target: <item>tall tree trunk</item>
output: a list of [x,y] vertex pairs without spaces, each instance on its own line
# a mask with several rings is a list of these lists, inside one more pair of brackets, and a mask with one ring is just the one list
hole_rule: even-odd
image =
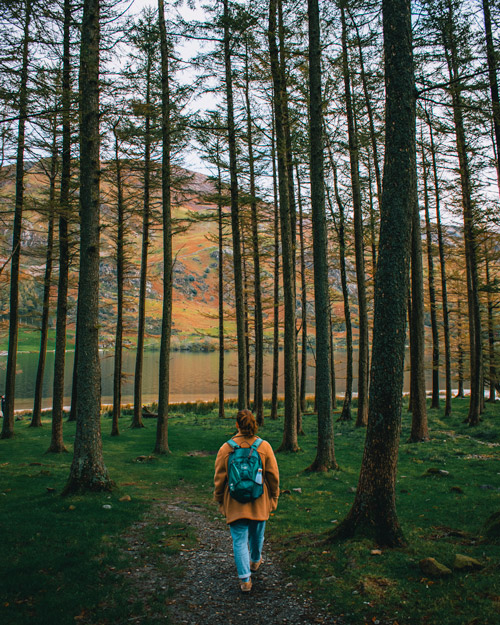
[[330,210],[339,242],[339,258],[340,264],[341,284],[343,296],[345,327],[346,327],[346,381],[345,392],[341,416],[339,418],[340,421],[347,421],[352,419],[351,410],[353,378],[353,358],[352,327],[346,266],[345,222],[345,215],[344,206],[340,196],[338,185],[337,170],[329,147],[330,163],[334,178],[334,188],[336,200],[339,211],[338,223],[328,194]]
[[30,25],[32,14],[32,0],[25,0],[24,9],[24,26],[19,94],[19,117],[17,137],[17,148],[14,219],[12,241],[11,269],[10,288],[9,338],[5,385],[5,406],[1,438],[6,439],[14,436],[14,420],[15,390],[17,355],[19,315],[19,281],[23,208],[24,204],[24,165],[25,143],[25,129],[28,110],[28,95],[27,90],[29,57]]
[[344,6],[341,5],[343,74],[344,80],[350,161],[351,179],[353,198],[354,228],[356,268],[358,299],[359,336],[358,377],[358,403],[356,427],[367,426],[368,408],[369,344],[364,255],[363,232],[363,224],[359,175],[359,153],[357,135],[355,125],[355,114],[351,94],[351,84],[347,44],[347,37]]
[[55,216],[56,175],[57,157],[57,147],[56,143],[57,135],[57,124],[54,118],[53,140],[50,171],[49,178],[49,217],[44,282],[43,304],[42,308],[40,348],[34,394],[34,405],[30,427],[39,427],[42,425],[41,418],[41,414],[43,395],[43,382],[45,369],[48,337],[50,308],[50,294],[52,278],[54,226]]
[[78,301],[78,336],[79,348],[78,371],[78,395],[86,400],[79,402],[73,460],[68,481],[64,490],[65,494],[80,491],[91,491],[110,490],[112,483],[103,460],[100,417],[101,401],[101,371],[99,357],[99,198],[99,177],[100,171],[99,148],[99,18],[100,0],[84,0],[81,36],[80,65],[80,165],[80,211],[81,229],[80,262]]
[[426,230],[427,252],[428,275],[432,341],[432,392],[431,409],[439,409],[440,405],[439,396],[439,363],[440,359],[439,336],[437,317],[437,310],[434,275],[434,265],[431,226],[429,211],[428,167],[423,144],[422,142],[422,170],[424,190],[424,205]]
[[495,51],[492,33],[490,6],[489,0],[482,0],[484,18],[486,45],[487,57],[493,118],[494,135],[496,144],[497,164],[497,177],[499,192],[500,194],[500,164],[499,160],[500,146],[500,103],[498,83],[496,69],[498,62],[498,56]]
[[[250,406],[250,393],[251,371],[250,346],[249,314],[248,297],[249,291],[247,267],[246,261],[247,255],[246,257],[245,239],[241,232],[240,236],[242,241],[242,257],[243,279],[243,303],[244,319],[245,347],[246,369],[246,382],[247,396],[246,400],[247,406]],[[241,229],[243,232],[243,226],[241,223]]]
[[489,395],[488,402],[494,403],[495,401],[497,380],[496,367],[495,342],[494,311],[494,304],[492,298],[492,284],[490,275],[489,260],[489,250],[486,248],[485,259],[486,282],[487,294],[488,333],[489,359]]
[[[372,274],[374,278],[376,272],[377,256],[376,228],[375,223],[375,212],[373,204],[372,178],[371,171],[371,167],[368,161],[368,173],[369,195],[369,215],[370,221],[369,225],[370,229],[370,241],[371,245],[372,265]],[[369,162],[369,156],[368,159]]]
[[312,225],[313,247],[315,319],[316,333],[316,398],[318,414],[318,440],[316,457],[309,469],[313,471],[325,471],[338,468],[335,458],[333,420],[331,405],[330,366],[330,312],[327,251],[328,244],[325,209],[325,199],[323,137],[323,120],[322,109],[323,103],[321,79],[321,53],[319,7],[318,0],[308,0],[309,32],[309,92],[310,96],[309,115]]
[[442,32],[444,49],[449,71],[453,113],[458,157],[459,161],[464,223],[464,234],[467,276],[469,318],[470,364],[471,394],[467,422],[472,426],[479,424],[481,409],[482,375],[483,356],[479,293],[479,283],[477,261],[477,252],[476,229],[472,196],[472,188],[463,117],[463,107],[459,77],[458,60],[454,28],[454,17],[451,2],[447,3],[447,23]]
[[457,368],[458,388],[456,398],[465,398],[464,389],[465,351],[463,345],[464,341],[463,332],[463,322],[460,298],[457,303],[458,327],[458,341],[457,352],[458,350]]
[[416,170],[416,153],[414,153],[414,175],[412,183],[413,203],[411,249],[411,307],[410,326],[411,400],[412,424],[409,442],[421,442],[429,440],[426,399],[425,370],[424,298],[422,248],[419,205],[417,193]]
[[413,202],[412,187],[415,147],[415,87],[413,73],[411,20],[411,5],[409,0],[383,0],[382,6],[384,39],[386,100],[386,133],[379,255],[375,284],[375,307],[371,377],[371,392],[367,432],[359,481],[354,503],[348,515],[333,534],[337,537],[347,537],[356,534],[372,535],[379,545],[396,546],[404,544],[404,538],[397,517],[395,502],[396,473],[400,433],[406,326],[406,303],[408,287],[408,266],[411,243],[411,223]]
[[277,409],[278,405],[278,388],[279,366],[279,342],[280,320],[279,309],[280,303],[279,290],[280,270],[279,211],[278,188],[276,164],[275,114],[273,115],[272,132],[272,161],[273,183],[274,209],[274,220],[273,224],[274,242],[274,261],[273,265],[274,273],[273,306],[273,354],[272,377],[272,386],[271,409],[270,418],[275,421],[278,417]]
[[150,242],[150,225],[151,217],[150,198],[151,176],[151,102],[152,60],[148,56],[146,71],[146,84],[144,154],[143,203],[142,226],[142,239],[138,316],[137,345],[134,379],[134,410],[131,428],[144,428],[142,414],[143,405],[142,400],[143,369],[146,315],[147,280],[148,264],[148,254]]
[[332,315],[332,311],[331,302],[330,303],[330,312],[329,327],[330,349],[330,374],[331,394],[332,408],[334,411],[337,407],[336,386],[335,360],[334,339],[334,331]]
[[124,231],[125,227],[124,220],[124,205],[121,163],[119,151],[119,143],[117,125],[113,128],[115,143],[116,181],[117,197],[117,242],[116,261],[117,283],[117,315],[115,335],[114,369],[113,376],[113,394],[112,425],[111,436],[119,436],[119,419],[121,415],[122,375],[123,335],[123,319],[124,261]]
[[268,33],[274,94],[277,144],[280,219],[282,250],[283,283],[285,316],[284,349],[285,407],[285,417],[283,439],[279,451],[298,451],[297,424],[296,352],[296,319],[294,233],[292,226],[290,190],[287,162],[287,155],[285,113],[286,106],[285,89],[280,68],[278,50],[276,40],[276,20],[278,0],[270,0],[269,13],[269,28]]
[[71,398],[70,413],[68,418],[68,422],[76,422],[77,418],[78,404],[78,354],[78,314],[77,317],[75,327],[75,344],[74,357],[72,377],[72,387]]
[[225,350],[224,341],[224,276],[223,259],[224,249],[223,240],[222,181],[221,174],[219,145],[217,142],[217,185],[218,219],[218,250],[219,254],[218,265],[218,291],[219,301],[218,305],[219,309],[219,373],[218,380],[219,408],[218,412],[220,418],[225,418],[224,371]]
[[[52,437],[49,450],[58,453],[65,450],[62,434],[62,427],[64,407],[64,387],[66,356],[66,338],[68,303],[69,264],[70,260],[68,223],[71,209],[70,202],[71,159],[71,54],[70,42],[72,14],[72,0],[64,0],[63,47],[62,98],[62,141],[59,224],[59,271],[57,297],[56,328],[56,337],[54,365],[52,413]],[[76,378],[74,376],[72,392],[75,396],[70,404],[76,422]],[[75,367],[76,365],[76,346],[75,348]]]
[[[307,291],[305,269],[305,253],[304,230],[302,199],[300,189],[300,179],[297,164],[296,166],[297,188],[298,194],[299,220],[300,265],[301,283],[301,356],[300,379],[300,390],[299,395],[300,401],[301,413],[305,411],[306,407],[307,358]],[[302,430],[302,418],[298,424],[298,434],[304,434]]]
[[451,349],[449,315],[447,290],[446,263],[443,232],[440,213],[440,190],[437,166],[436,150],[432,125],[429,113],[426,110],[426,116],[429,129],[430,146],[431,152],[434,184],[438,245],[440,264],[442,307],[443,319],[443,326],[445,353],[445,377],[446,381],[445,398],[445,406],[444,417],[451,416],[452,409],[451,405],[452,395],[451,364]]
[[239,194],[237,172],[237,152],[233,97],[231,49],[230,21],[229,4],[228,0],[224,0],[224,53],[228,138],[230,179],[231,216],[233,251],[233,265],[235,293],[238,364],[238,408],[243,409],[247,407],[248,400],[247,377],[247,359],[245,339],[245,326],[243,280],[239,208]]
[[372,151],[373,161],[375,173],[377,194],[377,199],[379,210],[381,205],[382,188],[380,168],[376,133],[375,129],[373,109],[369,95],[369,88],[367,82],[364,64],[364,56],[359,29],[352,15],[349,10],[351,20],[356,30],[356,37],[359,55],[359,66],[361,82],[363,87],[363,92],[369,124],[370,140]]
[[262,426],[264,422],[263,389],[263,323],[261,277],[259,244],[258,227],[258,216],[255,177],[255,169],[253,139],[253,123],[249,89],[250,83],[248,61],[248,49],[246,49],[245,64],[245,98],[246,110],[248,154],[250,183],[250,198],[252,241],[252,254],[254,270],[254,297],[255,351],[254,398],[254,411],[258,425]]
[[162,328],[160,351],[159,374],[159,393],[156,439],[154,454],[169,454],[168,435],[169,388],[170,374],[170,353],[172,318],[172,294],[173,284],[172,271],[173,267],[172,246],[171,199],[171,110],[170,89],[169,56],[164,10],[164,0],[158,0],[161,58],[162,126],[162,203],[163,225],[163,295]]

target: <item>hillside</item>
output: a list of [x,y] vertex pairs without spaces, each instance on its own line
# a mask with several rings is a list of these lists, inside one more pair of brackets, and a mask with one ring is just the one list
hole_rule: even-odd
[[[204,196],[213,192],[213,187],[207,177],[196,173],[183,171],[184,181],[182,191],[175,194],[173,205],[173,218],[177,227],[183,230],[173,238],[174,272],[173,348],[178,348],[189,343],[204,343],[204,336],[215,336],[217,324],[218,288],[218,250],[216,241],[210,239],[218,229],[213,221],[196,219],[203,214],[215,212],[216,206],[205,200]],[[33,163],[27,167],[25,189],[27,208],[24,212],[21,266],[20,306],[22,328],[20,344],[22,350],[23,337],[38,326],[41,313],[48,223],[47,211],[49,182],[42,163]],[[103,347],[112,343],[116,308],[116,265],[114,259],[115,245],[112,234],[117,212],[113,201],[114,189],[106,174],[107,164],[103,162],[101,225],[101,249],[100,314],[102,326],[101,339]],[[130,264],[125,289],[126,297],[125,340],[132,345],[135,341],[142,234],[140,176],[132,171],[127,180],[129,214],[128,219],[127,245]],[[157,214],[160,189],[156,188],[152,195],[152,207],[155,212],[151,225],[151,237],[149,249],[146,329],[148,336],[147,342],[153,346],[159,342],[161,323],[163,273],[161,215]],[[0,267],[10,257],[12,209],[14,190],[14,168],[3,168],[0,174],[0,200],[4,217],[0,229]],[[73,223],[74,247],[69,306],[70,342],[74,331],[78,276],[77,239],[78,225]],[[3,340],[7,331],[9,304],[9,268],[8,262],[0,277],[0,310]],[[57,282],[57,258],[52,280],[52,304],[51,325],[55,325],[55,309]],[[75,191],[75,215],[78,209]]]

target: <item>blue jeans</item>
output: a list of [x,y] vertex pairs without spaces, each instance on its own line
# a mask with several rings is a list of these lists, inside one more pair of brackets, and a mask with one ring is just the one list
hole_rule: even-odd
[[245,519],[240,519],[230,524],[230,530],[233,542],[233,547],[234,557],[239,578],[243,580],[249,579],[251,575],[250,566],[250,561],[255,562],[259,562],[261,558],[262,549],[264,541],[264,536],[266,521],[257,521]]

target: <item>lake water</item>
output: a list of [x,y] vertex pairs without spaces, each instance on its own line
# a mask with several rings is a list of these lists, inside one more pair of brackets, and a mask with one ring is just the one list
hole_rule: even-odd
[[[171,358],[170,403],[201,400],[215,400],[218,396],[218,352],[205,353],[173,352]],[[17,363],[18,372],[16,379],[16,409],[31,409],[33,405],[33,397],[38,361],[38,353],[19,353]],[[158,373],[159,351],[145,351],[144,356],[143,393],[143,403],[150,403],[158,400]],[[122,394],[122,404],[133,403],[133,375],[135,367],[135,350],[124,350],[123,367],[125,375]],[[102,373],[102,404],[112,404],[113,365],[114,361],[112,352],[104,352],[101,359]],[[237,354],[233,352],[225,352],[225,388],[226,398],[237,397]],[[44,397],[43,408],[51,408],[54,354],[50,351],[47,355],[47,362],[43,390]],[[337,395],[341,396],[345,389],[345,353],[337,349],[336,359]],[[65,391],[65,405],[70,405],[72,375],[74,352],[68,352],[66,360]],[[271,397],[272,371],[272,354],[265,354],[264,393],[266,397]],[[306,391],[308,395],[314,395],[314,358],[312,353],[308,353],[308,370]],[[0,356],[0,389],[4,388],[5,378],[6,356]],[[283,396],[283,353],[280,352],[279,394]],[[405,376],[405,391],[408,391],[409,377],[407,372]],[[427,370],[428,386],[430,386],[430,370]],[[356,375],[353,389],[356,393]],[[355,362],[355,373],[358,366]]]

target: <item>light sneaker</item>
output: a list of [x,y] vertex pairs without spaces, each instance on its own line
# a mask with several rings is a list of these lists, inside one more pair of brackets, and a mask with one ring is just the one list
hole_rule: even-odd
[[258,562],[250,562],[250,569],[252,572],[256,572],[264,561],[262,557]]
[[251,580],[250,580],[246,582],[240,580],[240,588],[242,592],[247,593],[245,592],[250,592],[252,588],[252,584]]

